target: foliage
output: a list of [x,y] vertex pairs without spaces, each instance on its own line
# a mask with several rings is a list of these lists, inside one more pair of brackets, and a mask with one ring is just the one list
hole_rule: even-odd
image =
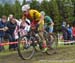
[[[44,0],[40,3],[36,0],[31,0],[32,2],[30,4],[31,8],[34,9],[38,10],[39,11],[45,11],[46,15],[48,15],[52,18],[55,23],[56,29],[62,28],[60,27],[63,20],[65,20],[65,18],[66,16],[68,20],[66,21],[69,23],[70,23],[75,20],[74,16],[75,18],[75,0],[49,0],[51,1]],[[0,4],[0,18],[3,14],[4,15],[8,16],[10,14],[14,14],[15,17],[19,19],[20,17],[21,19],[22,14],[21,7],[22,5],[26,4],[26,0],[23,0],[22,4],[21,6],[20,2],[17,0],[14,2],[16,3],[11,5],[7,3],[6,3],[3,5]]]

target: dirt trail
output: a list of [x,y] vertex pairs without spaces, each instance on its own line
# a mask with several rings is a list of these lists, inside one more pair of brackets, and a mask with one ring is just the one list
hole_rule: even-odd
[[[44,54],[40,53],[40,52],[35,54],[35,56],[30,60],[21,60],[18,55],[19,54],[13,54],[4,56],[0,56],[0,63],[36,63],[34,62],[39,63],[44,63],[40,61],[45,61],[49,60],[47,61],[60,60],[58,61],[63,60],[61,61],[66,60],[71,60],[75,59],[75,47],[68,47],[66,48],[61,48],[57,50],[57,54],[49,55],[51,56]],[[74,62],[75,62],[75,61],[74,60]],[[49,61],[49,63],[50,63],[50,62]],[[52,62],[51,61],[51,63],[52,63]]]

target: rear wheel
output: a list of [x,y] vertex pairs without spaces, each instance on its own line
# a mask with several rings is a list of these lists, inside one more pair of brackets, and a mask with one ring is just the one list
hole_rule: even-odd
[[55,34],[48,34],[47,44],[48,48],[47,52],[46,52],[48,55],[56,53],[57,45],[58,43],[57,38]]
[[27,37],[28,36],[23,36],[19,38],[18,43],[18,53],[21,59],[26,60],[27,59],[31,59],[33,56],[35,52],[35,51],[33,47],[32,45],[31,47],[31,44],[27,42],[30,41]]

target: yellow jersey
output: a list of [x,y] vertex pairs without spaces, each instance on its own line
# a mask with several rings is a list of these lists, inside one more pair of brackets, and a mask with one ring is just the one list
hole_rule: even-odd
[[29,15],[32,20],[39,21],[41,16],[40,12],[39,12],[36,10],[29,10]]

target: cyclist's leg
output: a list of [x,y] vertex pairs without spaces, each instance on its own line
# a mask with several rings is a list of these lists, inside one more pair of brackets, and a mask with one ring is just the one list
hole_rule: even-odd
[[42,45],[43,51],[41,52],[46,52],[47,50],[47,46],[46,41],[43,35],[43,31],[40,31],[39,34],[41,36],[42,40]]
[[[51,25],[47,26],[49,27],[49,33],[52,34],[53,32],[53,26],[49,26]],[[54,39],[51,35],[51,39],[53,40]]]
[[44,28],[47,32],[49,32],[49,28],[47,24],[46,25],[45,23]]
[[44,28],[45,28],[44,24],[44,20],[41,20],[42,23],[39,24],[38,30],[40,31],[39,34],[41,37],[42,41],[42,45],[43,51],[41,52],[46,52],[47,50],[47,46],[46,41],[44,37]]

